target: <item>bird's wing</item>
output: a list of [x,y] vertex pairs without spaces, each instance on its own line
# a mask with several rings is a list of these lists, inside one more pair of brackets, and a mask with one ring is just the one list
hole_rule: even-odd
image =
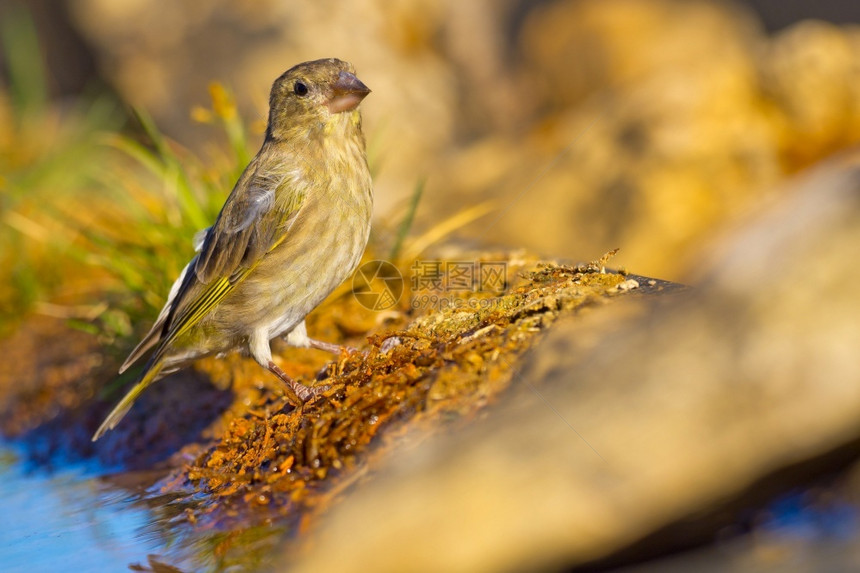
[[266,254],[286,239],[290,228],[305,204],[306,188],[292,176],[291,161],[269,159],[257,157],[242,176],[225,204],[215,223],[206,234],[201,249],[179,289],[173,309],[168,315],[163,330],[166,338],[174,338],[193,326],[210,311],[242,280],[247,276]]
[[142,340],[123,365],[124,370],[155,343],[160,343],[156,355],[162,354],[171,341],[193,327],[208,313],[240,282],[246,277],[266,254],[286,239],[290,228],[305,204],[306,189],[292,177],[291,162],[281,157],[280,161],[261,159],[262,153],[248,167],[232,191],[214,225],[207,230],[198,254],[189,264],[171,290],[171,296],[149,334]]
[[304,197],[302,188],[293,182],[287,164],[275,164],[271,161],[260,160],[253,171],[242,177],[226,202],[216,222],[207,232],[200,250],[194,270],[199,281],[207,285],[214,279],[229,278],[251,267],[281,239],[303,203]]

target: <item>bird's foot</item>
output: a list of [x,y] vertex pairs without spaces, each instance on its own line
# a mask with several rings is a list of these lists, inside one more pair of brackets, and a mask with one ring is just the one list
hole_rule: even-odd
[[348,346],[331,345],[338,348],[343,352],[338,354],[338,358],[322,367],[317,373],[316,380],[324,380],[332,377],[342,372],[344,366],[348,360],[357,356],[365,358],[370,354],[370,350],[360,350],[356,348]]
[[319,386],[309,387],[297,381],[288,375],[271,360],[268,364],[268,369],[280,379],[285,385],[291,395],[295,396],[300,404],[306,403],[329,389],[329,386]]

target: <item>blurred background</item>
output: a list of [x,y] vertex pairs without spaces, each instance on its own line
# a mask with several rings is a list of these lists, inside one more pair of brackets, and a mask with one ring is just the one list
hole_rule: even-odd
[[[286,3],[275,0],[158,3],[153,0],[4,1],[0,7],[3,28],[1,144],[5,194],[14,186],[35,185],[26,173],[36,149],[60,144],[51,126],[13,133],[14,117],[37,108],[80,115],[81,103],[113,98],[114,109],[82,119],[101,128],[134,130],[128,109],[143,109],[162,133],[210,162],[228,145],[206,112],[210,82],[217,81],[235,96],[240,116],[248,120],[251,149],[260,142],[271,80],[298,61],[331,56],[351,60],[374,93],[362,106],[376,182],[378,217],[389,217],[421,180],[427,182],[415,229],[487,200],[493,201],[487,215],[458,231],[461,240],[526,249],[547,256],[587,261],[614,247],[622,248],[616,262],[640,273],[670,279],[682,278],[697,244],[765,198],[776,182],[860,139],[860,31],[849,23],[860,19],[860,5],[845,0],[718,2],[659,0],[573,0],[379,1]],[[21,50],[32,26],[36,43]]]

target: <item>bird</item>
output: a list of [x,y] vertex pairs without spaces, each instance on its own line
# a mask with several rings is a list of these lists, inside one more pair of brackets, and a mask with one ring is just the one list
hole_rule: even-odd
[[357,78],[353,64],[334,58],[303,62],[290,68],[274,81],[270,95],[267,128],[262,146],[238,179],[213,225],[195,238],[197,252],[172,285],[165,304],[152,327],[118,370],[121,374],[154,348],[136,383],[108,415],[91,439],[96,441],[120,422],[140,395],[152,383],[202,357],[240,349],[281,380],[303,402],[320,393],[318,387],[308,387],[291,378],[273,362],[270,342],[281,336],[289,345],[337,352],[341,347],[308,337],[304,318],[353,272],[360,261],[370,236],[373,192],[359,105],[371,90]]

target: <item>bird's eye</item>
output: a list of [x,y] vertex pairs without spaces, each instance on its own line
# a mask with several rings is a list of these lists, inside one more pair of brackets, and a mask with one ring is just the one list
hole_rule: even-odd
[[298,80],[294,85],[294,93],[299,96],[305,96],[308,92],[308,88],[306,84]]

